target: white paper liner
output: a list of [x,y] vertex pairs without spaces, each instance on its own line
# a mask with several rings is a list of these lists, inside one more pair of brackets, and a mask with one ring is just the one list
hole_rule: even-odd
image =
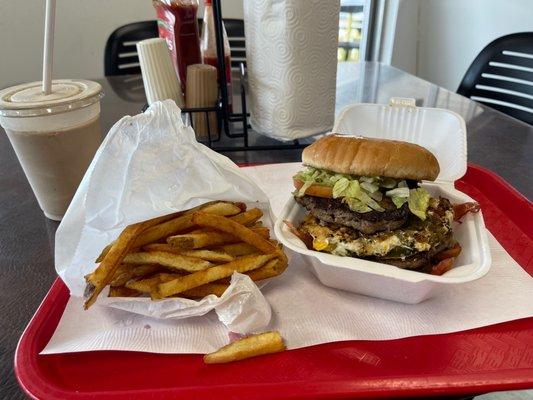
[[[493,265],[487,275],[476,281],[458,285],[449,285],[442,293],[420,304],[410,305],[372,298],[330,288],[319,283],[302,257],[293,254],[287,271],[281,276],[270,281],[262,291],[272,308],[272,320],[265,329],[276,329],[280,331],[290,349],[343,340],[384,340],[423,335],[455,332],[533,316],[533,280],[509,255],[489,232],[490,247]],[[212,351],[228,343],[228,331],[213,313],[178,321],[153,319],[103,307],[95,307],[86,312],[82,311],[82,301],[77,298],[71,298],[55,333],[42,354],[95,350],[126,350],[162,353],[203,353]],[[269,194],[274,212],[279,213],[293,185],[290,178],[298,168],[298,164],[287,164],[243,169]]]

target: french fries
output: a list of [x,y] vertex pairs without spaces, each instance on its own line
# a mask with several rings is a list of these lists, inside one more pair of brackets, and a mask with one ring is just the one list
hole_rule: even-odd
[[286,347],[282,338],[278,331],[273,331],[252,335],[235,341],[227,345],[212,353],[206,354],[203,361],[207,364],[211,364],[226,363],[245,359],[257,356],[284,351]]
[[224,245],[218,247],[214,247],[213,250],[217,251],[221,251],[229,254],[235,257],[256,253],[259,251],[255,247],[247,243],[241,242],[237,243]]
[[266,279],[277,276],[283,273],[287,267],[288,263],[286,257],[281,259],[276,259],[271,261],[262,267],[252,271],[245,273],[254,281],[258,281]]
[[193,250],[180,250],[180,249],[167,244],[159,243],[155,243],[147,245],[142,248],[147,251],[160,251],[169,253],[180,254],[185,256],[199,258],[208,261],[217,263],[233,261],[234,256],[225,252],[221,251],[209,250],[205,249]]
[[163,282],[171,281],[181,276],[180,274],[160,273],[149,278],[135,281],[131,281],[126,284],[126,287],[143,293],[149,294],[157,291],[158,285]]
[[231,276],[234,272],[238,272],[242,273],[256,269],[262,266],[276,256],[275,254],[265,254],[267,255],[248,256],[244,256],[232,262],[214,267],[192,274],[180,277],[170,281],[159,284],[157,291],[151,294],[153,299],[168,297],[205,284],[209,283]]
[[198,299],[213,294],[221,297],[229,285],[231,276],[235,271],[247,274],[254,280],[267,279],[281,274],[287,266],[287,258],[275,240],[268,239],[271,231],[261,223],[262,211],[256,208],[246,210],[245,204],[223,201],[213,201],[188,210],[137,223],[126,227],[117,239],[103,249],[96,262],[101,262],[94,271],[86,276],[87,285],[85,309],[92,305],[105,286],[110,285],[109,297],[126,297],[149,296],[154,300],[173,297]]
[[107,254],[115,242],[113,242],[104,247],[104,248],[99,255],[95,261],[95,263],[100,263],[104,258]]
[[[144,245],[155,242],[172,234],[192,227],[192,212],[199,210],[208,213],[225,216],[229,216],[238,214],[245,209],[244,203],[234,203],[228,202],[216,201],[204,204],[187,211],[180,212],[161,217],[156,221],[157,223],[137,237],[135,242],[132,248],[141,247]],[[105,247],[95,262],[101,262],[113,244],[114,242]]]
[[123,286],[130,280],[134,278],[138,278],[147,276],[159,270],[160,267],[157,265],[133,265],[121,264],[119,268],[116,272],[110,284],[111,287],[116,287]]
[[184,234],[172,236],[167,239],[168,244],[178,249],[185,250],[192,249],[196,249],[228,243],[238,242],[237,238],[224,232],[219,232],[213,231],[211,232],[205,232]]
[[124,258],[124,262],[130,264],[158,264],[173,269],[191,272],[200,271],[211,267],[214,265],[208,261],[193,257],[186,256],[178,254],[169,253],[158,251],[152,252],[143,252],[127,254]]
[[254,209],[251,209],[231,217],[230,218],[231,220],[240,224],[248,226],[257,223],[257,222],[263,215],[262,211],[256,208],[252,208]]
[[209,283],[180,293],[177,297],[194,298],[202,298],[208,295],[213,294],[217,296],[217,297],[221,297],[229,285],[230,284],[218,283]]
[[[216,231],[211,229],[201,229],[185,234],[170,236],[167,240],[169,244],[177,249],[187,250],[188,249],[196,249],[205,247],[237,242],[240,241],[238,237],[229,233]],[[249,230],[264,238],[269,238],[269,229],[265,227],[249,228]]]
[[214,228],[239,238],[243,241],[255,247],[261,252],[266,254],[279,252],[278,248],[266,239],[248,228],[234,221],[221,217],[201,212],[195,212],[193,215],[193,219],[194,223],[200,226]]
[[118,286],[116,287],[110,287],[110,291],[109,292],[108,297],[136,297],[141,296],[142,292],[122,286]]
[[127,226],[119,236],[117,240],[113,245],[93,274],[94,280],[94,286],[91,293],[88,297],[84,304],[84,308],[87,309],[92,305],[105,286],[110,283],[115,272],[121,262],[132,247],[135,240],[143,231],[159,222],[158,218]]

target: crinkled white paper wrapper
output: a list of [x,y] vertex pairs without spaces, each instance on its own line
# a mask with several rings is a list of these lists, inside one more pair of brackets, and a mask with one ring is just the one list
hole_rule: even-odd
[[[112,127],[89,167],[56,233],[56,270],[71,291],[71,295],[79,297],[83,295],[85,284],[84,276],[95,269],[94,261],[103,247],[115,239],[126,225],[150,218],[188,209],[211,200],[240,201],[263,210],[265,226],[271,226],[272,218],[267,196],[255,183],[230,160],[197,142],[192,128],[183,124],[180,110],[173,101],[155,102],[144,114],[124,117]],[[243,333],[259,330],[270,322],[270,307],[253,281],[245,275],[234,274],[231,285],[221,298],[211,295],[199,301],[175,298],[154,302],[147,298],[106,298],[107,291],[101,294],[96,303],[151,317],[166,318],[184,318],[201,315],[215,309],[220,319],[230,330]]]

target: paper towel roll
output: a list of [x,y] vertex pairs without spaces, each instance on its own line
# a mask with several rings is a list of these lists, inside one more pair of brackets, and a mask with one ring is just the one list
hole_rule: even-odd
[[160,101],[170,99],[174,100],[179,107],[184,107],[184,101],[180,83],[173,66],[169,51],[165,40],[161,38],[154,38],[141,41],[136,44],[146,96],[149,105],[156,101]]
[[265,135],[282,140],[291,140],[328,131],[332,128],[334,119],[338,37],[338,25],[340,4],[339,0],[245,0],[244,5],[247,66],[248,74],[251,123],[254,130]]

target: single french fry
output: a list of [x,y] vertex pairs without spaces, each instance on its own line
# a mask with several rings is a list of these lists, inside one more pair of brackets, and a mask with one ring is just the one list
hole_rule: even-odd
[[279,275],[283,273],[287,266],[287,258],[283,259],[278,259],[272,260],[262,267],[252,271],[245,273],[254,281],[258,281],[274,277]]
[[222,245],[212,249],[216,251],[221,251],[229,254],[235,257],[256,253],[259,251],[255,247],[247,243],[241,242],[237,243]]
[[167,243],[172,246],[184,250],[189,250],[235,242],[239,240],[233,236],[224,232],[219,232],[214,231],[210,232],[205,232],[184,234],[171,236],[167,238]]
[[[193,215],[193,219],[194,223],[200,226],[213,228],[227,233],[234,236],[247,243],[255,247],[262,252],[267,254],[274,253],[279,253],[282,251],[279,249],[267,239],[257,232],[237,223],[227,218],[201,212],[195,212]],[[268,234],[268,228],[256,228],[262,232],[266,229],[266,233]]]
[[132,248],[137,237],[148,228],[157,224],[170,216],[164,216],[130,225],[125,228],[119,236],[93,274],[94,283],[91,294],[90,292],[84,304],[84,308],[87,309],[92,305],[105,286],[107,286],[113,278],[114,274],[126,255]]
[[248,225],[256,223],[263,215],[263,213],[260,209],[254,208],[244,212],[231,217],[229,218],[233,221],[243,225]]
[[269,239],[270,236],[270,232],[269,228],[265,227],[250,227],[249,229],[260,236],[266,239]]
[[167,282],[182,276],[181,274],[171,273],[159,273],[149,278],[132,281],[127,282],[125,286],[130,289],[136,290],[140,292],[149,294],[157,290],[159,284],[163,282]]
[[[183,250],[190,250],[237,242],[239,241],[239,238],[229,233],[213,230],[198,230],[190,233],[171,236],[167,238],[167,243],[175,248]],[[269,232],[268,228],[256,228],[251,230],[252,232],[261,237],[267,239],[269,236]],[[249,229],[239,224],[238,225],[245,229]]]
[[222,252],[213,251],[211,250],[199,249],[197,250],[186,250],[181,253],[185,256],[194,257],[202,259],[208,261],[216,263],[227,262],[234,261],[235,257],[229,254]]
[[134,278],[139,278],[147,276],[161,270],[161,266],[154,264],[140,265],[136,265],[122,264],[114,275],[113,279],[110,283],[110,287],[116,287],[123,286],[130,280]]
[[282,338],[278,331],[273,331],[252,335],[233,342],[212,353],[206,354],[203,361],[207,364],[226,363],[245,359],[261,355],[269,354],[284,351],[286,347]]
[[95,261],[95,263],[100,263],[104,258],[107,254],[111,248],[115,241],[113,241],[105,247],[104,248],[99,255]]
[[229,276],[235,271],[243,273],[261,267],[276,256],[276,254],[266,254],[268,255],[245,256],[228,263],[213,267],[206,270],[197,272],[192,274],[180,277],[168,282],[162,283],[158,286],[158,291],[152,295],[152,298],[162,298],[177,294],[193,288],[207,284]]
[[160,243],[154,243],[152,244],[148,244],[142,248],[146,251],[160,251],[192,257],[199,258],[208,261],[217,263],[224,262],[228,262],[233,260],[234,256],[231,255],[222,251],[208,250],[204,249],[196,250],[182,250],[178,248],[172,246],[168,244]]
[[194,272],[203,270],[212,267],[213,264],[205,260],[198,258],[190,257],[182,255],[157,251],[152,252],[140,252],[127,254],[124,258],[124,263],[135,264],[158,264],[168,268],[190,272]]
[[141,296],[142,292],[122,286],[116,286],[114,287],[110,287],[108,297],[136,297]]
[[188,290],[180,293],[175,296],[194,299],[203,298],[208,295],[213,294],[217,296],[217,297],[221,297],[229,285],[225,283],[210,283],[194,288]]

